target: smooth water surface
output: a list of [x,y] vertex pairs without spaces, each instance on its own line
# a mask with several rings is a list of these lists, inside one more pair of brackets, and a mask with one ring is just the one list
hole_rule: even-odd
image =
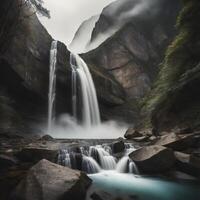
[[93,182],[93,186],[92,186],[87,199],[91,199],[89,197],[93,191],[102,191],[107,192],[111,194],[115,197],[124,199],[153,200],[200,200],[200,185],[190,183],[186,184],[186,183],[182,184],[174,182],[166,181],[156,178],[147,178],[139,176],[135,176],[131,174],[126,174],[118,173],[115,171],[104,171],[97,174],[89,175]]

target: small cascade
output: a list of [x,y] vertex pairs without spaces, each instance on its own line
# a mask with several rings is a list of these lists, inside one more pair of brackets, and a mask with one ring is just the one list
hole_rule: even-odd
[[87,156],[83,156],[82,161],[82,170],[88,173],[89,174],[97,173],[101,171],[101,169],[97,162],[91,157]]
[[49,85],[48,102],[48,133],[51,133],[52,125],[54,119],[55,109],[55,105],[56,87],[56,73],[57,55],[57,41],[53,41],[51,45],[50,56],[50,61],[49,78]]
[[139,171],[135,163],[133,161],[132,162],[128,156],[123,156],[125,157],[121,158],[117,164],[116,171],[120,173],[126,173],[139,174]]
[[81,98],[82,108],[82,122],[83,126],[90,127],[94,125],[99,125],[100,123],[100,116],[99,109],[96,92],[93,80],[87,65],[80,56],[75,54],[71,53],[70,58],[70,62],[72,70],[72,101],[73,115],[75,119],[77,119],[77,115],[79,102],[77,101],[78,91],[77,87],[80,85],[81,90],[81,94],[82,100]]
[[97,145],[95,146],[91,146],[72,148],[68,150],[61,150],[58,157],[58,164],[69,167],[73,169],[78,169],[85,172],[89,174],[92,174],[97,173],[103,170],[114,170],[118,172],[119,173],[128,173],[139,174],[137,167],[134,162],[129,159],[127,152],[128,152],[134,147],[130,145],[126,145],[126,152],[124,157],[123,157],[119,160],[112,155],[112,149],[110,145]]
[[116,166],[116,161],[114,157],[110,154],[108,150],[107,151],[104,149],[110,149],[107,147],[103,147],[100,145],[96,145],[98,146],[94,146],[90,147],[89,155],[95,159],[96,159],[98,163],[99,163],[102,168],[102,169],[109,170],[114,170]]

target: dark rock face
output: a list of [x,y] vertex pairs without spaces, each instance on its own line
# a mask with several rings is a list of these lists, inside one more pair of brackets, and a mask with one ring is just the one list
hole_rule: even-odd
[[46,160],[42,160],[30,169],[26,177],[17,187],[13,196],[13,199],[22,200],[39,200],[37,199],[46,200],[59,200],[57,199],[64,200],[83,200],[86,194],[87,188],[91,185],[91,181],[85,174],[78,171],[72,170],[66,167],[63,167],[52,163]]
[[5,155],[1,155],[0,153],[0,170],[9,168],[10,167],[15,166],[17,164],[17,160],[15,158]]
[[112,150],[114,154],[119,153],[120,153],[124,152],[125,148],[125,145],[123,141],[120,141],[112,143]]
[[170,169],[174,165],[175,161],[174,152],[170,149],[161,146],[153,145],[155,146],[150,146],[142,147],[142,148],[135,151],[130,154],[129,155],[130,159],[132,159],[136,164],[139,169],[140,172],[145,173],[158,173],[166,171]]
[[177,25],[179,32],[175,39],[166,52],[166,56],[157,80],[152,91],[148,97],[143,110],[143,117],[148,116],[149,120],[142,120],[146,124],[154,127],[159,132],[166,130],[170,130],[176,127],[183,127],[187,126],[195,130],[200,128],[200,112],[199,114],[200,106],[200,96],[199,94],[200,90],[198,86],[200,83],[200,47],[199,43],[200,37],[200,26],[198,22],[200,18],[200,15],[198,11],[200,8],[200,1],[184,1],[184,8],[179,17]]
[[[137,99],[142,97],[151,89],[151,85],[154,80],[158,70],[158,66],[164,56],[164,51],[165,49],[172,39],[176,32],[174,27],[177,15],[180,8],[180,1],[171,1],[167,3],[167,1],[163,0],[161,4],[163,6],[167,4],[167,6],[161,8],[159,12],[155,16],[147,17],[147,12],[140,16],[132,18],[117,32],[96,49],[86,54],[85,57],[88,62],[98,67],[105,68],[109,73],[113,75],[126,91],[127,97]],[[104,19],[111,18],[102,13],[102,16],[97,23],[93,33],[93,37],[97,37],[98,33],[100,34],[104,31],[106,31]],[[122,9],[120,9],[120,13],[123,14],[123,6],[125,7],[131,4],[133,8],[136,2],[137,1],[127,1],[122,5]],[[113,18],[113,23],[117,20]]]

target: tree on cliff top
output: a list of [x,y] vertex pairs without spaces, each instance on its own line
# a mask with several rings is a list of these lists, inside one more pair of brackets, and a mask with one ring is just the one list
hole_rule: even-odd
[[50,18],[50,14],[49,10],[44,7],[43,6],[43,2],[44,4],[43,0],[27,0],[28,4],[29,3],[35,8],[36,12],[46,17]]

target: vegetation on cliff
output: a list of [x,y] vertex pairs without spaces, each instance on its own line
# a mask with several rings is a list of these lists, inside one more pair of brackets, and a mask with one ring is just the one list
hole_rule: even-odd
[[184,6],[177,20],[177,26],[179,33],[167,50],[164,61],[161,66],[161,70],[155,83],[152,91],[146,99],[145,99],[143,107],[143,114],[149,113],[145,124],[148,126],[152,125],[158,129],[162,129],[173,128],[173,126],[186,124],[190,126],[197,127],[200,116],[199,107],[200,109],[199,96],[199,89],[198,85],[200,81],[200,66],[198,65],[200,62],[200,25],[199,23],[200,15],[199,11],[200,7],[200,2],[197,0],[184,0],[183,2]]

